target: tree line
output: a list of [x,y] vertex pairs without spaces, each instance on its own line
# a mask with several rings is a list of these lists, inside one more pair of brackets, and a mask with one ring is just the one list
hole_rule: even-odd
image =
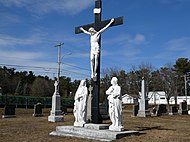
[[[5,67],[0,67],[0,86],[2,89],[2,94],[10,95],[25,96],[35,96],[46,97],[50,97],[53,95],[54,91],[54,80],[50,78],[47,76],[36,76],[32,71],[26,72],[28,71],[16,71],[16,69],[12,68],[8,68],[4,66]],[[71,81],[71,78],[63,76],[61,76],[60,79],[60,95],[64,97],[72,97],[72,92],[75,92],[77,89],[80,81],[78,80]]]
[[[144,78],[146,82],[146,88],[148,91],[152,91],[154,92],[158,91],[162,91],[166,92],[166,98],[169,105],[169,99],[173,96],[174,96],[176,100],[177,96],[179,96],[190,95],[190,62],[188,58],[180,58],[176,60],[175,64],[170,63],[158,69],[155,69],[151,64],[147,63],[142,63],[138,66],[133,66],[130,71],[126,73],[124,70],[116,69],[118,68],[105,69],[101,72],[103,72],[103,77],[101,80],[101,93],[105,92],[105,91],[110,85],[110,81],[112,77],[112,76],[116,76],[122,89],[122,94],[127,94],[135,98],[139,98],[139,93],[141,90],[141,84],[142,78]],[[102,100],[105,100],[106,95],[102,95]]]
[[[148,91],[165,91],[167,95],[166,97],[169,102],[171,96],[190,95],[190,86],[189,88],[190,78],[189,74],[190,72],[190,62],[188,58],[180,58],[176,60],[175,64],[168,64],[164,67],[158,68],[160,69],[155,69],[152,65],[147,63],[143,63],[138,66],[133,66],[130,71],[126,73],[124,70],[116,68],[111,68],[102,70],[102,75],[100,84],[100,102],[106,100],[105,91],[109,88],[111,79],[113,76],[117,77],[119,81],[119,85],[121,86],[122,90],[122,94],[128,94],[138,99],[139,95],[139,91],[141,90],[141,86],[142,76],[146,81],[146,86]],[[9,68],[5,67],[0,67],[0,85],[3,94],[12,95],[27,96],[31,96],[52,97],[54,90],[54,80],[46,76],[36,76],[32,71],[26,72],[28,71],[17,71],[13,68]],[[80,82],[80,80],[71,81],[71,78],[64,76],[60,76],[60,95],[63,97],[73,98],[76,91]],[[87,79],[87,86],[89,86],[90,81]]]

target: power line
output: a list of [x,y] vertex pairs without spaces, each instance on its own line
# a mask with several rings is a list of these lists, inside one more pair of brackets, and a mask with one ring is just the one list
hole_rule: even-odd
[[[2,66],[16,67],[21,68],[19,67],[24,68],[31,68],[35,70],[36,68],[37,70],[40,69],[46,70],[44,71],[50,73],[55,73],[50,70],[57,70],[57,68],[44,67],[34,66],[26,66],[20,65],[6,64],[0,64]],[[67,72],[76,74],[84,76],[89,77],[88,75],[81,73],[69,70],[65,69],[60,72],[66,71]],[[40,72],[39,70],[38,72]]]
[[0,39],[4,40],[15,41],[24,41],[22,40],[26,41],[35,42],[41,42],[39,41],[48,42],[56,42],[56,43],[61,41],[52,40],[43,38],[42,38],[38,41],[37,40],[29,39],[20,39],[12,37],[13,38],[9,37],[1,37],[1,36],[0,34]]
[[47,70],[47,69],[52,70],[57,70],[57,68],[51,68],[53,67],[49,68],[51,67],[45,67],[33,66],[29,66],[19,65],[5,64],[0,64],[2,66],[10,66],[15,67],[28,68],[42,69]]
[[84,68],[74,65],[66,63],[62,63],[62,64],[76,68],[89,71],[91,70]]

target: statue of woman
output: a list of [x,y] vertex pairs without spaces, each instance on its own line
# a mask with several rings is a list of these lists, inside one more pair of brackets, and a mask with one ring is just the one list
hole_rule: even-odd
[[74,109],[73,111],[75,119],[74,126],[83,127],[86,122],[86,113],[87,109],[86,107],[87,101],[88,89],[87,89],[85,80],[81,80],[80,84],[75,95],[74,101],[75,99],[74,105]]
[[114,131],[122,131],[123,128],[122,123],[122,105],[121,92],[121,88],[118,84],[118,79],[115,77],[113,77],[111,81],[112,86],[110,86],[108,90],[106,92],[107,96],[108,94],[109,106],[109,113],[110,119],[112,123],[113,124],[109,126],[109,130]]

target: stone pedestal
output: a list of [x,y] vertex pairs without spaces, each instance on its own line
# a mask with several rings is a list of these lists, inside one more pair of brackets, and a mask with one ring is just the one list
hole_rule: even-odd
[[54,136],[62,136],[75,137],[89,139],[93,139],[103,141],[111,141],[124,137],[136,134],[140,134],[139,133],[138,131],[127,131],[115,132],[111,131],[108,129],[109,125],[105,124],[86,124],[85,123],[84,128],[71,126],[58,126],[56,127],[56,131],[51,132],[49,135]]
[[59,93],[56,91],[55,91],[53,96],[52,97],[52,109],[50,113],[50,116],[48,116],[48,121],[53,122],[59,122],[64,121],[64,118],[62,114],[61,107],[61,99]]

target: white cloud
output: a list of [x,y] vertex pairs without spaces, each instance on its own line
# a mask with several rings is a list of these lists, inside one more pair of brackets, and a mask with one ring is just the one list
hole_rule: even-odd
[[140,44],[142,43],[145,42],[145,36],[141,34],[137,34],[134,38],[133,40],[135,42],[133,43]]
[[[135,35],[122,35],[118,36],[115,38],[105,42],[105,44],[113,45],[114,43],[114,46],[118,46],[118,50],[114,52],[109,50],[106,50],[106,55],[117,54],[121,56],[123,56],[127,58],[136,58],[141,52],[142,47],[143,49],[145,42],[146,44],[146,39],[144,35],[139,33]],[[112,49],[115,50],[117,49]]]
[[8,47],[13,47],[17,45],[32,45],[42,43],[43,39],[40,34],[34,34],[29,36],[31,37],[16,37],[8,35],[0,34],[0,48],[6,47],[10,46]]
[[94,2],[94,0],[9,0],[3,1],[5,0],[0,0],[0,3],[6,6],[10,6],[23,7],[32,12],[33,13],[41,15],[46,14],[52,12],[60,12],[70,14],[74,14],[78,13],[87,8],[91,6]]
[[43,53],[31,52],[17,51],[12,51],[8,50],[10,51],[0,51],[0,59],[2,60],[1,58],[8,60],[9,59],[14,60],[18,59],[20,60],[24,59],[22,60],[29,60],[43,57],[44,56]]
[[188,58],[190,54],[189,46],[190,44],[190,37],[180,37],[182,38],[174,39],[173,39],[169,41],[163,45],[163,50],[153,57],[153,58],[161,60],[169,61],[173,61],[177,59],[182,57],[186,57]]
[[184,37],[176,39],[175,39],[168,41],[166,45],[167,47],[170,51],[174,51],[175,52],[176,51],[189,52],[190,41],[190,37]]

